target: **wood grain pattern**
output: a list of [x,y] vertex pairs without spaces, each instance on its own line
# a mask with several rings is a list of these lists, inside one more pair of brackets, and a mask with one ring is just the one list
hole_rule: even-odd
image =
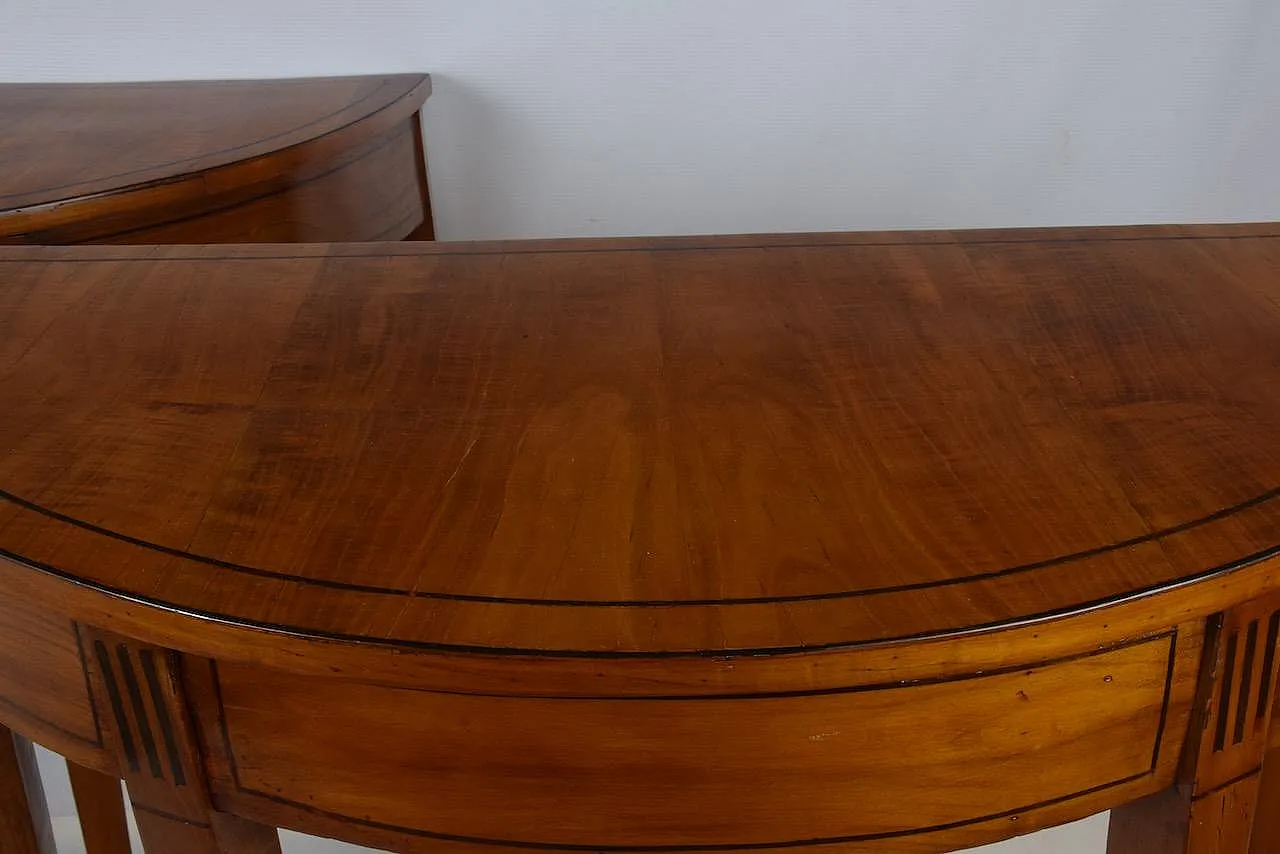
[[1173,789],[1113,813],[1109,830],[1108,854],[1248,854],[1250,850],[1250,834],[1258,808],[1258,777],[1254,775],[1209,792],[1200,797],[1192,797],[1189,786]]
[[[564,700],[463,696],[365,686],[333,680],[293,678],[255,668],[220,666],[212,689],[221,699],[220,720],[207,722],[205,740],[231,773],[214,787],[230,803],[264,798],[305,811],[360,817],[364,823],[426,838],[569,849],[659,848],[674,845],[768,846],[861,842],[1033,812],[1095,789],[1163,785],[1177,766],[1177,753],[1159,758],[1171,678],[1188,685],[1200,659],[1197,643],[1185,643],[1176,659],[1172,635],[1058,661],[1029,663],[1002,673],[968,674],[913,687],[892,683],[841,692],[690,699]],[[328,737],[338,720],[368,736],[353,740]],[[734,810],[707,809],[732,790]],[[417,782],[411,789],[401,783],[410,768]],[[1020,780],[1017,789],[1001,788],[1004,779]],[[393,760],[380,745],[396,746]]]
[[64,244],[85,242],[182,243],[397,239],[430,231],[418,111],[431,89],[426,75],[256,81],[110,84],[8,84],[0,86],[0,112],[7,126],[0,157],[7,167],[0,179],[0,243]]
[[1215,688],[1210,696],[1200,741],[1200,755],[1192,782],[1196,792],[1216,790],[1235,780],[1256,775],[1267,752],[1277,680],[1275,661],[1280,649],[1280,596],[1273,595],[1231,609],[1225,616],[1218,641],[1219,650],[1213,677]]
[[7,854],[55,854],[50,818],[31,743],[14,735],[8,728],[0,726],[0,850]]
[[95,629],[84,630],[92,652],[87,663],[95,696],[110,713],[104,716],[105,732],[121,766],[144,846],[149,854],[175,851],[212,854],[279,854],[278,834],[274,829],[216,813],[209,800],[197,742],[188,719],[189,707],[181,690],[175,654]]
[[[911,244],[757,242],[654,250],[639,242],[575,248],[337,248],[324,257],[294,250],[204,258],[184,250],[30,261],[10,255],[7,336],[20,356],[3,387],[13,413],[0,437],[19,452],[0,465],[8,519],[0,547],[109,588],[243,622],[348,638],[457,649],[595,655],[803,650],[973,630],[1155,590],[1267,555],[1277,547],[1280,403],[1269,355],[1280,349],[1270,260],[1280,257],[1275,237],[1091,239],[1086,235],[1036,243],[977,240]],[[92,316],[65,309],[65,288],[82,289]],[[1216,281],[1213,310],[1205,311],[1201,282]],[[74,562],[81,550],[95,553],[94,566]],[[184,360],[165,355],[181,339]]]
[[[1269,854],[1280,849],[1280,751],[1272,749],[1265,758],[1258,796],[1258,803],[1262,805],[1255,818],[1251,842],[1250,854]],[[1274,731],[1279,728],[1273,716],[1272,727]]]
[[1194,854],[1232,854],[1249,851],[1251,830],[1258,807],[1258,779],[1256,775],[1230,784],[1212,793],[1196,804],[1193,810],[1188,851]]
[[108,775],[68,762],[67,769],[87,854],[131,854],[131,844],[125,817],[121,781],[113,775]]
[[1230,609],[1212,631],[1206,652],[1199,713],[1184,746],[1184,768],[1178,788],[1116,810],[1109,833],[1109,854],[1243,854],[1250,851],[1250,840],[1257,815],[1269,813],[1277,807],[1275,800],[1259,801],[1261,774],[1271,726],[1272,701],[1277,685],[1273,664],[1277,651],[1277,632],[1269,630],[1280,603],[1280,595],[1273,594]]
[[[158,225],[117,232],[73,235],[65,231],[41,234],[41,239],[60,238],[57,242],[83,242],[125,244],[240,243],[279,243],[406,239],[424,224],[426,215],[421,192],[414,178],[420,153],[411,125],[417,125],[417,115],[352,153],[352,158],[329,171],[288,188],[241,203],[181,217]],[[98,222],[86,228],[98,229]]]
[[5,724],[48,747],[97,769],[114,771],[114,764],[102,745],[95,709],[90,698],[81,662],[81,648],[74,624],[55,612],[7,595],[0,598],[0,687],[0,724]]
[[1268,225],[416,245],[4,248],[0,259],[0,585],[17,607],[79,622],[106,751],[126,776],[151,847],[237,854],[277,850],[272,824],[402,851],[527,850],[703,851],[808,846],[844,851],[935,852],[982,844],[1118,806],[1112,854],[1243,852],[1254,822],[1275,806],[1256,799],[1276,695],[1280,550],[1280,230]]
[[[7,167],[0,179],[0,242],[199,243],[434,238],[418,109],[430,90],[428,78],[408,75],[400,77],[248,82],[71,86],[0,86],[0,109],[8,131],[0,144],[0,159]],[[69,764],[86,843],[91,854],[115,854],[129,851],[114,758],[105,750],[80,668],[65,654],[71,622],[15,602],[0,603],[0,716],[67,756],[108,774]]]

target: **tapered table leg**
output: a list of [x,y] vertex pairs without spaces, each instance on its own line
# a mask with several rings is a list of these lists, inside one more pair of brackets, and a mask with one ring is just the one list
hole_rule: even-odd
[[131,846],[120,779],[68,762],[67,766],[87,854],[131,854]]
[[90,628],[86,633],[91,687],[99,708],[111,710],[104,718],[104,735],[122,770],[146,854],[281,854],[276,828],[264,826],[213,809],[182,690],[175,653]]
[[[1275,854],[1280,851],[1280,717],[1273,711],[1271,726],[1271,734],[1269,750],[1265,758],[1251,845],[1251,854]],[[1280,699],[1275,709],[1280,710]]]
[[[1221,616],[1220,630],[1212,631],[1201,678],[1199,721],[1193,724],[1183,757],[1184,769],[1177,787],[1112,811],[1108,854],[1251,854],[1276,854],[1280,811],[1280,751],[1269,751],[1280,661],[1280,598],[1273,596],[1238,606]],[[1268,767],[1268,755],[1277,761]]]
[[0,852],[18,854],[54,854],[52,827],[35,761],[34,748],[28,741],[0,725]]

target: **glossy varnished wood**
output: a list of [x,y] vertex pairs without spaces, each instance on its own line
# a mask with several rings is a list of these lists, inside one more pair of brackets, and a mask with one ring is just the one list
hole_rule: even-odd
[[76,803],[78,819],[81,826],[87,854],[131,854],[131,845],[124,813],[124,806],[120,780],[114,776],[87,769],[73,762],[68,762],[67,767],[69,779]]
[[[534,843],[555,848],[789,844],[804,841],[858,843],[972,820],[974,816],[1006,816],[1089,791],[1101,780],[1113,788],[1131,787],[1176,766],[1176,751],[1162,753],[1164,700],[1172,673],[1185,678],[1198,666],[1199,645],[1190,637],[1177,652],[1172,634],[1083,656],[914,688],[891,683],[820,694],[593,700],[452,695],[323,681],[224,664],[211,676],[224,712],[207,737],[228,773],[215,772],[216,785],[241,812],[280,804],[337,815],[360,815],[366,824],[414,829],[428,839]],[[329,739],[329,716],[398,744],[403,767],[434,769],[409,790],[362,741]],[[919,786],[945,767],[971,767],[967,789]],[[736,789],[734,812],[711,811],[728,779],[745,780],[755,774],[762,784]],[[504,757],[500,782],[481,756]],[[913,743],[911,752],[887,753],[880,745]],[[1020,781],[1016,789],[1000,790],[1008,778]]]
[[147,854],[182,852],[201,854],[279,854],[279,838],[274,828],[259,825],[212,809],[201,759],[183,698],[176,654],[104,632],[91,630],[85,634],[92,651],[87,662],[95,697],[103,708],[107,740],[122,769]]
[[[1123,807],[1113,814],[1110,829],[1111,851],[1140,851],[1155,854],[1224,854],[1249,851],[1256,816],[1280,806],[1270,795],[1259,807],[1260,783],[1272,725],[1271,718],[1277,686],[1277,638],[1280,634],[1280,595],[1273,594],[1233,608],[1212,626],[1204,660],[1205,673],[1196,717],[1184,747],[1184,765],[1177,788]],[[1267,835],[1265,826],[1259,828],[1259,843]]]
[[5,269],[5,446],[14,450],[0,463],[8,550],[110,589],[248,624],[445,649],[619,655],[802,650],[962,632],[1149,592],[1268,555],[1280,517],[1280,396],[1270,354],[1280,351],[1273,274],[1280,238],[1069,238],[1032,243],[977,238],[912,242],[779,240],[731,245],[536,247],[348,248],[11,254]]
[[854,851],[939,851],[979,844],[1120,806],[1112,853],[1244,851],[1268,785],[1280,607],[1280,230],[1264,226],[670,239],[492,244],[0,249],[0,583],[20,609],[62,620],[83,654],[104,752],[126,777],[152,838],[228,853],[272,847],[274,824],[400,850],[711,850],[819,845]]
[[6,854],[55,854],[51,824],[31,743],[23,739],[16,739],[7,727],[0,726],[0,849]]
[[0,154],[0,243],[220,243],[400,239],[410,234],[431,235],[418,111],[431,89],[426,75],[279,80],[108,84],[0,84],[0,115],[5,125]]
[[[7,131],[0,144],[0,243],[206,243],[384,239],[434,239],[419,109],[430,88],[424,76],[203,83],[0,86],[0,113]],[[22,731],[75,760],[68,765],[89,853],[128,852],[115,761],[102,746],[96,719],[88,727],[89,706],[65,680],[79,681],[78,669],[55,655],[70,633],[71,622],[10,602],[0,634],[0,682],[11,685],[0,720],[16,717]],[[0,833],[0,848],[22,844]],[[17,749],[29,752],[31,743],[22,738]]]
[[115,771],[114,762],[103,748],[97,719],[83,671],[80,639],[72,622],[52,609],[40,608],[15,596],[0,596],[0,685],[6,686],[0,694],[0,722],[85,765],[100,770]]
[[[1280,750],[1272,749],[1265,760],[1259,795],[1260,802],[1268,807],[1257,814],[1253,828],[1250,854],[1267,854],[1280,849]],[[1280,732],[1280,726],[1273,726],[1273,732]]]

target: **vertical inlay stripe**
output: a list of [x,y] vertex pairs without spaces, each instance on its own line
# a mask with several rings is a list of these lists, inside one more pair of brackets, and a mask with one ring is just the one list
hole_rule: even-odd
[[117,655],[126,687],[135,710],[140,739],[145,750],[151,772],[156,778],[163,779],[163,772],[146,707],[127,647],[121,643],[117,649]]
[[139,652],[139,658],[149,689],[157,717],[157,721],[169,760],[174,784],[178,786],[186,785],[186,781],[179,751],[176,742],[176,737],[161,688],[153,650],[144,649]]
[[1276,611],[1270,618],[1264,650],[1264,659],[1256,713],[1256,720],[1263,721],[1270,710],[1271,691],[1275,678],[1274,669],[1277,651],[1277,643],[1280,638],[1280,611]]
[[1238,635],[1234,633],[1228,637],[1219,691],[1219,706],[1215,728],[1214,749],[1215,753],[1225,748],[1229,713],[1233,689]]
[[1236,710],[1233,744],[1243,743],[1248,719],[1252,685],[1254,661],[1256,652],[1259,626],[1258,621],[1254,620],[1250,622],[1247,628],[1245,645],[1240,674],[1239,697]]
[[109,653],[102,641],[96,640],[93,643],[95,654],[117,725],[117,729],[126,761],[131,771],[136,773],[141,769],[129,719],[126,713],[118,684],[115,677]]

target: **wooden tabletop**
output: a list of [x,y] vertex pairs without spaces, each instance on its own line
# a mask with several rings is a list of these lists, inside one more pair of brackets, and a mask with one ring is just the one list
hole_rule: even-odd
[[[415,114],[431,91],[426,74],[393,75],[296,79],[73,84],[0,84],[0,242],[43,243],[101,242],[102,235],[231,210],[251,199],[329,174],[370,153],[369,147],[384,148],[387,131]],[[202,231],[189,228],[180,241],[163,231],[140,243],[227,242],[201,239]],[[351,188],[327,187],[330,206],[350,205]],[[363,174],[347,179],[357,185],[376,183],[376,176]],[[294,199],[295,216],[304,217],[306,204]]]
[[[776,653],[954,634],[1042,619],[1229,573],[1280,549],[1280,227],[1262,226],[775,236],[486,244],[0,249],[0,554],[111,595],[228,623],[294,634],[430,649],[600,658]],[[115,168],[156,169],[144,159]]]
[[382,109],[429,83],[423,74],[265,80],[150,82],[140,83],[0,84],[0,114],[7,129],[0,139],[0,209],[23,208],[148,183],[258,157],[334,131]]

